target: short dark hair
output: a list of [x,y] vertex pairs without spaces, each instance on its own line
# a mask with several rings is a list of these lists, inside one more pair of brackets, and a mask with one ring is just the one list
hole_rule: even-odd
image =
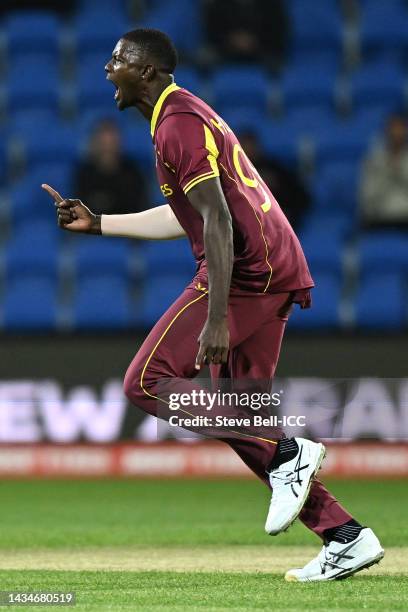
[[131,42],[140,47],[147,57],[150,57],[157,61],[159,69],[168,72],[169,74],[173,73],[177,65],[178,59],[177,51],[173,43],[167,34],[159,30],[151,28],[141,28],[130,31],[122,36],[122,38]]

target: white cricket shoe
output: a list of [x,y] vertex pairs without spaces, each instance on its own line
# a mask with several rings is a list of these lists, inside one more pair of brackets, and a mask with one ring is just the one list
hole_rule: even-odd
[[301,438],[295,438],[298,445],[298,453],[293,459],[282,464],[270,473],[270,481],[273,493],[269,510],[265,525],[265,531],[270,535],[276,535],[285,530],[295,521],[302,509],[308,497],[312,480],[319,469],[325,456],[325,448],[322,443],[317,443]]
[[322,548],[321,552],[301,569],[291,569],[285,575],[285,580],[298,582],[317,581],[325,581],[346,578],[361,570],[379,562],[384,557],[384,552],[378,539],[370,528],[364,528],[356,539],[351,542],[344,544],[333,541]]

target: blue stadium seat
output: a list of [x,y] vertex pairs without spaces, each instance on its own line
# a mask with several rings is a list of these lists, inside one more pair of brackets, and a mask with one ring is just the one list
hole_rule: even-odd
[[127,128],[135,123],[141,124],[146,127],[149,134],[149,123],[143,119],[138,115],[131,116],[131,108],[124,113],[119,112],[114,103],[112,106],[108,100],[108,106],[104,106],[94,109],[90,108],[80,112],[78,119],[73,124],[73,130],[77,136],[80,147],[82,152],[86,151],[91,136],[94,130],[98,125],[102,121],[108,120],[116,123],[122,134],[123,139]]
[[163,241],[149,241],[144,244],[142,254],[144,258],[145,262],[147,277],[150,278],[167,274],[171,275],[178,274],[183,277],[186,285],[191,281],[194,275],[195,264],[188,239],[179,239],[181,240]]
[[61,230],[59,230],[55,222],[54,212],[51,206],[52,213],[51,218],[45,218],[41,219],[32,218],[29,223],[19,225],[14,229],[12,238],[21,242],[22,245],[24,243],[33,245],[34,249],[37,245],[40,249],[42,244],[52,243],[57,249],[57,244],[61,235]]
[[309,51],[311,52],[305,51],[299,55],[290,53],[286,67],[287,70],[291,71],[295,69],[299,71],[303,66],[305,70],[310,72],[311,67],[315,66],[318,71],[323,73],[331,71],[333,74],[337,74],[341,68],[341,59],[337,54],[333,55],[327,52],[328,50],[324,47],[315,47],[317,48]]
[[285,113],[284,122],[291,126],[291,130],[295,130],[300,136],[314,137],[318,133],[330,131],[332,126],[338,119],[332,108],[317,106],[312,105],[300,106],[301,107],[294,106]]
[[299,149],[301,137],[297,126],[293,126],[283,118],[281,121],[270,121],[266,122],[262,125],[262,129],[260,135],[262,145],[267,154],[272,156],[280,160],[285,164],[292,167],[296,167],[299,159]]
[[51,126],[59,121],[58,113],[55,107],[42,106],[32,108],[28,108],[24,107],[10,108],[8,114],[8,127],[9,133],[24,133],[27,129],[31,130],[33,125],[46,125]]
[[51,199],[49,195],[41,189],[41,183],[47,183],[51,185],[65,197],[72,197],[70,186],[71,170],[71,164],[66,162],[52,162],[44,163],[38,163],[24,178],[13,185],[9,192],[11,206],[10,213],[13,224],[20,225],[33,221],[34,219],[47,221],[51,223],[55,224],[56,220],[55,210]]
[[263,68],[255,66],[242,66],[226,65],[218,68],[214,71],[211,85],[212,89],[213,106],[222,117],[224,108],[241,108],[244,113],[246,109],[256,110],[259,112],[267,112],[268,102],[268,93],[270,85],[267,75]]
[[299,306],[295,305],[290,316],[288,326],[288,330],[324,330],[337,328],[340,324],[339,313],[339,307],[341,295],[342,281],[337,274],[333,274],[329,272],[312,273],[316,287],[312,291],[312,307],[309,309],[301,310]]
[[404,100],[406,77],[401,67],[395,63],[382,61],[365,65],[352,76],[351,83],[351,91],[353,106],[355,109],[371,107],[383,108],[386,111],[392,111],[401,107]]
[[4,186],[3,185],[8,173],[8,144],[7,135],[0,129],[0,186]]
[[[250,108],[244,111],[241,109],[225,107],[222,114],[223,118],[237,134],[248,129],[255,132],[261,140],[266,140],[265,135],[265,128],[268,134],[268,126],[272,133],[272,137],[274,129],[279,134],[287,134],[291,140],[297,141],[303,137],[314,137],[315,133],[325,132],[329,130],[334,122],[338,121],[333,111],[325,108],[310,106],[311,107],[299,108],[294,107],[284,114],[281,119],[275,121],[271,121],[267,114]],[[268,146],[275,150],[277,148],[272,142]],[[298,152],[292,151],[293,155],[296,156]]]
[[[78,5],[79,12],[83,12],[87,11],[90,12],[98,10],[102,10],[107,11],[112,9],[112,0],[79,0],[79,7]],[[127,0],[115,0],[115,8],[124,14],[126,11],[128,4]]]
[[406,232],[391,231],[374,231],[363,235],[358,244],[358,250],[360,266],[360,271],[362,276],[369,274],[374,270],[379,273],[396,272],[403,272],[408,273],[408,241]]
[[[63,197],[77,197],[78,195],[73,192],[72,179],[73,166],[71,160],[67,159],[68,160],[59,160],[43,163],[39,161],[35,166],[30,173],[37,188],[43,183],[51,184]],[[48,195],[49,201],[51,201],[50,196],[41,189],[41,201],[44,202],[44,196]]]
[[177,0],[177,2],[166,2],[154,3],[150,2],[146,5],[151,9],[138,26],[157,28],[166,32],[173,41],[181,56],[192,57],[199,48],[202,43],[202,33],[200,15],[200,2],[189,0]]
[[150,126],[148,122],[128,122],[125,129],[123,131],[123,146],[126,153],[136,159],[145,171],[151,171],[154,167],[154,148],[152,142],[150,131]]
[[286,71],[281,82],[284,105],[287,111],[295,107],[319,107],[328,110],[334,107],[335,95],[336,75],[332,69],[316,66],[312,62],[307,64],[303,63],[295,64]]
[[73,306],[73,315],[74,327],[78,329],[99,329],[103,328],[112,329],[128,328],[132,322],[132,310],[129,292],[129,285],[121,276],[109,274],[98,273],[94,270],[93,275],[79,280]]
[[19,138],[23,146],[27,165],[30,169],[38,163],[59,162],[74,162],[78,157],[78,152],[79,146],[77,134],[72,129],[71,124],[59,122],[50,124],[46,122],[28,125],[23,129],[21,126],[17,128],[13,135]]
[[87,10],[79,12],[75,21],[74,29],[76,40],[77,53],[81,54],[89,52],[99,52],[105,55],[105,63],[111,56],[114,46],[121,36],[132,28],[118,3],[104,2],[104,6],[97,4]]
[[238,136],[240,132],[243,132],[248,130],[253,131],[258,134],[259,139],[262,135],[265,123],[269,121],[268,115],[266,113],[258,111],[249,107],[244,113],[240,108],[225,106],[222,113],[222,117],[236,134]]
[[179,86],[188,90],[192,93],[199,96],[202,88],[202,80],[199,75],[196,69],[190,66],[186,65],[178,65],[175,74],[175,81]]
[[371,143],[371,139],[376,135],[377,131],[372,124],[364,125],[357,119],[352,118],[347,121],[339,121],[333,124],[330,131],[322,130],[320,134],[315,134],[315,160],[318,167],[322,164],[338,162],[358,163],[366,152]]
[[300,240],[310,268],[312,275],[323,272],[327,273],[336,274],[340,277],[342,274],[343,263],[342,259],[343,255],[343,238],[340,228],[337,233],[331,233],[324,229],[318,232],[318,228],[309,226],[300,233]]
[[93,276],[95,270],[103,270],[104,274],[111,274],[123,279],[130,279],[132,272],[132,243],[130,240],[97,236],[95,237],[76,237],[73,241],[73,250],[72,254],[77,278],[81,279],[89,276]]
[[57,55],[59,48],[60,23],[56,15],[52,12],[42,11],[38,10],[32,11],[21,10],[8,14],[5,20],[5,28],[7,44],[7,49],[11,60],[21,54],[44,52],[53,57]]
[[2,263],[4,267],[6,278],[12,280],[28,274],[40,274],[55,281],[57,277],[59,264],[58,235],[55,231],[55,225],[47,222],[35,221],[28,219],[26,225],[16,229],[13,234],[11,239],[6,244],[2,258]]
[[356,127],[354,128],[364,135],[370,138],[379,134],[381,135],[389,115],[389,109],[380,103],[378,106],[374,104],[366,106],[361,106],[360,108],[353,112],[350,118],[351,124]]
[[[8,67],[9,68],[8,72],[10,77],[13,77],[13,73],[26,72],[28,75],[29,71],[25,69],[27,65],[36,73],[50,71],[56,72],[59,76],[60,68],[60,63],[61,61],[58,55],[51,55],[40,48],[39,50],[26,51],[22,51],[17,55],[15,57],[9,58]],[[35,74],[34,77],[39,77],[39,74]]]
[[30,275],[18,276],[9,283],[6,284],[3,312],[3,323],[6,330],[27,331],[42,331],[51,330],[55,328],[57,320],[57,286],[55,280],[46,275],[42,275],[39,273],[34,273]]
[[313,188],[313,200],[315,209],[319,209],[321,212],[325,211],[326,213],[341,212],[353,215],[357,207],[357,187],[359,171],[359,167],[354,162],[344,161],[335,162],[324,164],[320,171],[315,178]]
[[306,217],[299,232],[298,232],[302,242],[302,236],[317,236],[326,234],[334,238],[336,243],[341,242],[350,237],[355,229],[355,217],[347,210],[343,211],[338,209],[332,210],[330,208],[324,209],[319,209],[315,207]]
[[172,303],[176,300],[186,287],[191,279],[186,279],[186,276],[177,274],[173,270],[173,274],[160,275],[149,278],[146,284],[143,296],[136,308],[136,324],[142,326],[152,327]]
[[406,301],[406,284],[401,274],[397,272],[391,271],[379,272],[377,270],[361,278],[355,301],[355,323],[357,328],[370,329],[376,332],[382,330],[399,330],[406,324],[407,314]]
[[115,89],[112,83],[106,80],[106,73],[104,69],[106,64],[110,58],[110,53],[90,53],[84,56],[82,60],[78,62],[77,77],[77,107],[80,114],[88,112],[86,111],[99,112],[104,111],[108,113],[112,111],[117,111],[116,103],[114,99]]
[[325,54],[335,58],[339,57],[342,49],[343,37],[342,23],[337,0],[313,0],[313,2],[306,2],[303,0],[291,0],[285,3],[289,12],[291,31],[291,50],[294,58],[301,58],[308,57],[312,58],[315,53],[321,53],[321,49],[324,49]]
[[[7,101],[10,112],[29,109],[46,109],[54,112],[58,109],[59,101],[59,79],[57,66],[55,60],[40,54],[35,55],[28,57],[27,56],[21,57],[21,61],[16,60],[15,65],[9,73],[7,87]],[[13,66],[13,60],[9,63]]]
[[360,24],[360,34],[361,46],[366,57],[380,57],[386,55],[401,58],[408,48],[408,11],[406,3],[402,0],[371,0],[362,5]]

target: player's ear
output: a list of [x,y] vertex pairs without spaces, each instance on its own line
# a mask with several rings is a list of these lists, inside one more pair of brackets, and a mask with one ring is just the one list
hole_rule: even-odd
[[147,81],[151,81],[154,77],[156,73],[156,68],[152,65],[147,65],[143,68],[142,75],[142,79],[146,80]]

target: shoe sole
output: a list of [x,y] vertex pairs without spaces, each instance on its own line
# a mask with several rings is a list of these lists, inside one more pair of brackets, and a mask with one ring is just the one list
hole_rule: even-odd
[[287,525],[283,526],[281,530],[275,533],[271,532],[268,534],[271,536],[275,536],[287,531],[291,527],[298,517],[301,512],[306,501],[309,495],[312,482],[315,477],[317,473],[320,469],[323,461],[326,456],[326,449],[324,445],[320,443],[321,448],[319,456],[314,470],[311,474],[309,480],[299,511],[297,513],[290,521]]
[[376,564],[380,563],[384,556],[384,549],[373,558],[364,562],[360,565],[354,568],[346,571],[340,575],[335,576],[325,579],[319,578],[315,580],[311,579],[299,580],[295,575],[291,574],[285,574],[285,581],[290,582],[319,582],[339,580],[343,580],[365,569],[367,569]]

